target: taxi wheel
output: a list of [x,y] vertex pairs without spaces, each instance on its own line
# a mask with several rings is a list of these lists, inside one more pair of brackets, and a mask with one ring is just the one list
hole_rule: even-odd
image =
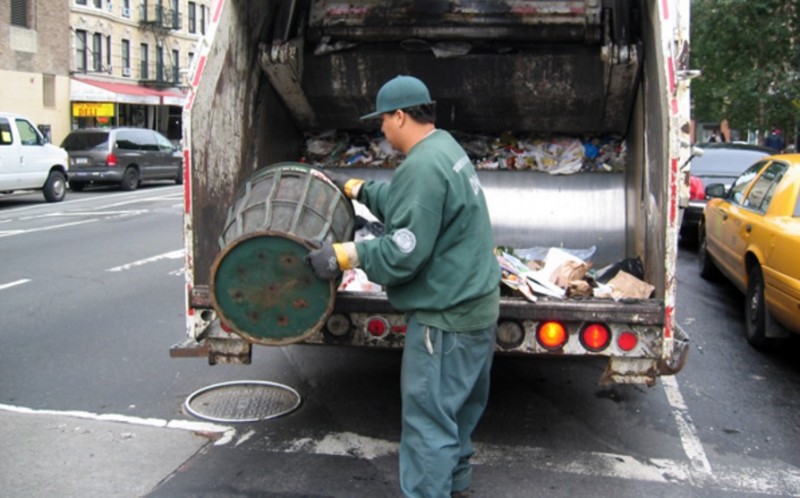
[[719,271],[707,251],[707,243],[704,225],[701,224],[698,231],[698,251],[699,273],[702,278],[708,280],[713,280],[717,278],[719,274]]
[[764,283],[763,274],[759,264],[755,264],[749,273],[746,297],[745,315],[746,337],[749,343],[756,348],[780,344],[782,335],[777,323],[767,309],[764,294]]

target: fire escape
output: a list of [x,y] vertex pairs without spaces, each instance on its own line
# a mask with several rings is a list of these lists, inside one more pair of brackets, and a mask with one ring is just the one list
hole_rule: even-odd
[[139,84],[159,88],[176,87],[180,85],[178,65],[172,59],[171,38],[170,34],[174,30],[179,30],[181,26],[181,14],[176,8],[166,8],[159,0],[155,2],[144,1],[140,8],[139,26],[144,31],[148,31],[152,33],[156,43],[155,52],[155,61],[145,60],[140,61],[141,66]]

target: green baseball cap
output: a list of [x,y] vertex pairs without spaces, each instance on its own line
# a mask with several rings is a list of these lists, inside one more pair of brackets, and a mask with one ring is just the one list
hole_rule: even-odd
[[422,81],[412,76],[403,76],[401,75],[394,78],[385,83],[378,92],[376,99],[376,110],[361,117],[360,120],[365,120],[377,117],[385,113],[408,108],[420,105],[433,103],[428,89]]

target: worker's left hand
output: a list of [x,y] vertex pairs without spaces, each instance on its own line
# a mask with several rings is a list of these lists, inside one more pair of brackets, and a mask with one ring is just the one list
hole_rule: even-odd
[[331,242],[325,241],[320,248],[311,251],[306,255],[305,260],[311,267],[314,273],[318,278],[326,280],[338,278],[342,273],[338,262],[336,253]]

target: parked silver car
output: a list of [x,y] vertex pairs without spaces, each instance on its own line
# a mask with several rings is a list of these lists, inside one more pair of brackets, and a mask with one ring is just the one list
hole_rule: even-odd
[[684,213],[680,228],[680,238],[682,243],[689,246],[696,246],[698,239],[698,224],[706,204],[705,187],[712,183],[722,183],[729,187],[738,176],[752,164],[759,159],[775,152],[771,149],[755,145],[730,143],[697,144],[689,166],[690,175],[690,189],[689,204]]
[[144,181],[170,179],[179,184],[183,183],[182,154],[166,137],[153,130],[141,128],[114,128],[112,129],[81,129],[72,131],[62,142],[62,146],[69,154],[68,180],[71,189],[81,192],[87,184],[118,184],[122,190],[134,190]]

